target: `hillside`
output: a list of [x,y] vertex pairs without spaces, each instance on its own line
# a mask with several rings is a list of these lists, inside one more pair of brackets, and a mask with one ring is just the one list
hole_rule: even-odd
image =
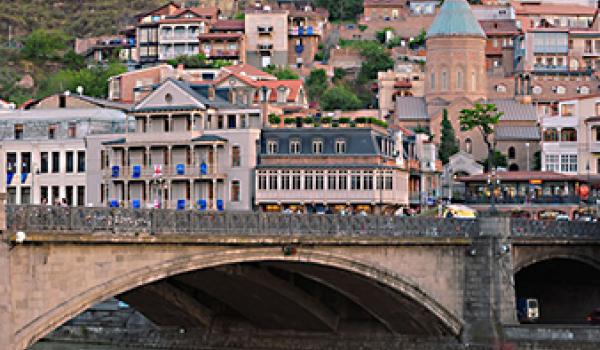
[[75,37],[83,37],[115,33],[122,25],[130,23],[134,14],[151,9],[166,2],[166,0],[66,0],[62,1],[50,0],[5,0],[0,2],[0,42],[6,42],[8,35],[8,28],[10,24],[13,29],[13,34],[20,35],[25,35],[37,28],[54,29],[60,29],[69,35]]

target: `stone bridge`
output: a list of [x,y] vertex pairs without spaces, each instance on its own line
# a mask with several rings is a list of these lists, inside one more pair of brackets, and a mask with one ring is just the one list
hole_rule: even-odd
[[537,297],[541,307],[540,323],[585,328],[585,315],[600,304],[600,224],[577,222],[544,222],[494,217],[467,220],[414,217],[298,215],[255,213],[203,213],[191,211],[111,209],[107,208],[64,208],[44,206],[8,206],[0,253],[0,348],[23,350],[87,308],[110,297],[117,297],[143,314],[163,331],[162,338],[181,343],[182,333],[169,334],[168,329],[188,330],[185,335],[196,345],[219,349],[350,349],[359,348],[414,349],[519,348],[536,349],[597,349],[600,341],[600,332],[588,332],[552,343],[552,330],[522,331],[516,317],[515,297]]

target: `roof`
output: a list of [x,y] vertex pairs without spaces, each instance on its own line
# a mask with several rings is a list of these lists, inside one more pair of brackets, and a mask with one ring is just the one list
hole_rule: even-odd
[[506,20],[483,20],[479,21],[480,24],[486,35],[494,34],[498,35],[503,34],[518,34],[520,31],[516,25],[516,21],[512,19],[508,19]]
[[145,17],[156,12],[158,12],[169,6],[173,6],[177,8],[179,8],[181,7],[177,2],[173,1],[169,1],[169,2],[157,8],[134,15],[135,18]]
[[403,7],[408,2],[405,0],[364,0],[364,7]]
[[131,104],[122,103],[94,97],[83,95],[72,94],[71,96],[96,105],[106,108],[118,109],[124,111],[128,111],[134,106]]
[[398,96],[396,99],[396,106],[395,113],[397,118],[401,120],[422,119],[427,119],[429,118],[426,105],[425,98],[421,97],[402,97]]
[[[236,73],[230,73],[232,74],[223,75],[213,83],[219,84],[229,78],[234,77],[251,86],[257,88],[266,87],[271,91],[275,90],[280,87],[286,87],[289,91],[287,99],[292,102],[295,101],[303,85],[303,81],[298,79],[290,80],[256,80],[244,75]],[[269,96],[269,100],[273,102],[277,101],[277,94],[272,92]]]
[[222,67],[222,71],[226,73],[232,73],[245,74],[246,76],[258,78],[262,80],[276,80],[276,77],[257,68],[251,65],[243,63],[245,64],[234,65],[230,66]]
[[[203,33],[198,35],[199,40],[200,39],[238,39],[244,36],[244,34],[242,33],[228,33],[218,32],[216,33]],[[232,50],[230,51],[234,51],[236,50]]]
[[61,120],[70,121],[80,119],[89,119],[99,121],[107,121],[111,122],[116,121],[126,121],[126,114],[119,110],[104,108],[53,108],[51,109],[47,109],[11,110],[0,114],[0,120],[3,120],[7,119],[13,121],[17,119],[24,121],[29,120],[38,120],[45,121],[52,120],[56,121]]
[[540,141],[540,132],[538,126],[497,126],[495,129],[495,137],[497,141],[525,140]]
[[560,4],[544,3],[539,5],[529,4],[524,4],[512,2],[514,8],[517,15],[549,15],[553,14],[562,15],[581,15],[594,16],[596,12],[596,8],[592,7],[573,4]]
[[211,30],[219,31],[232,30],[239,30],[244,31],[245,29],[245,24],[244,20],[218,20],[212,25]]
[[190,12],[199,16],[206,16],[208,15],[213,16],[217,16],[219,9],[215,7],[188,7],[184,8],[181,8],[175,12],[172,16],[177,17],[185,13]]
[[216,142],[220,141],[225,142],[228,140],[218,135],[213,135],[205,134],[198,137],[192,138],[191,141],[196,142]]
[[471,10],[469,5],[466,0],[446,0],[441,7],[439,14],[438,14],[427,32],[427,38],[442,36],[472,36],[485,38],[485,33]]
[[102,141],[102,145],[107,145],[124,144],[126,142],[126,138],[119,138],[117,139],[111,140],[103,142]]
[[537,121],[537,116],[535,106],[531,104],[523,104],[516,101],[512,99],[498,99],[496,100],[492,99],[487,101],[486,103],[495,104],[499,111],[504,113],[500,120],[503,121]]
[[[581,177],[574,175],[568,175],[554,172],[544,171],[511,171],[507,172],[497,172],[495,177],[502,181],[519,181],[528,182],[532,179],[546,181],[582,181]],[[456,180],[463,182],[487,182],[489,173],[483,173],[467,176],[460,177]]]

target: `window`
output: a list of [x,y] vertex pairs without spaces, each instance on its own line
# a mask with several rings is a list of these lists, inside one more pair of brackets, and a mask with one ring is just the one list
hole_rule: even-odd
[[29,187],[21,187],[21,204],[30,204],[31,202],[31,188]]
[[49,194],[48,190],[48,186],[40,186],[40,199],[42,204],[47,203],[48,203],[48,194]]
[[600,102],[597,102],[595,105],[595,114],[596,116],[600,116]]
[[74,122],[70,122],[68,125],[68,137],[71,138],[75,138],[77,133],[76,132],[77,128],[77,124]]
[[268,140],[267,143],[267,154],[277,154],[278,152],[278,141],[276,140]]
[[22,140],[23,138],[23,124],[15,124],[14,127],[14,136],[15,140]]
[[385,190],[393,190],[393,178],[390,176],[386,176],[384,186],[385,184]]
[[236,180],[233,180],[231,183],[231,202],[239,202],[240,200],[240,181]]
[[304,189],[307,190],[313,190],[313,177],[312,172],[308,172],[305,174],[305,178]]
[[384,179],[383,175],[380,175],[376,176],[376,189],[378,190],[382,190],[384,187]]
[[276,173],[274,173],[269,175],[269,189],[272,190],[277,190],[278,188],[278,177]]
[[471,152],[472,154],[472,142],[470,138],[468,138],[464,141],[465,147],[465,151],[470,154]]
[[237,167],[241,166],[241,150],[239,146],[234,146],[232,147],[231,160],[231,166],[233,167]]
[[49,163],[48,152],[41,152],[40,155],[40,162],[41,160],[40,168],[40,172],[43,173],[48,173],[49,167],[48,168]]
[[346,171],[340,171],[340,174],[338,180],[338,189],[341,190],[347,190],[347,175]]
[[561,116],[573,116],[575,113],[575,105],[573,104],[561,104]]
[[85,186],[77,186],[77,206],[84,206],[85,204]]
[[235,129],[236,127],[236,115],[229,115],[227,116],[228,122],[228,128],[231,129]]
[[77,172],[81,173],[84,172],[85,172],[86,166],[86,162],[85,151],[78,151],[77,154]]
[[560,159],[560,164],[561,172],[577,172],[577,154],[561,154]]
[[436,86],[435,72],[431,72],[430,79],[430,83],[432,91],[433,90],[435,90]]
[[56,124],[50,124],[48,127],[48,139],[54,139],[56,138],[57,126]]
[[59,108],[66,108],[66,96],[64,95],[60,95],[59,98]]
[[281,189],[285,190],[289,190],[291,186],[290,180],[290,176],[288,171],[284,171],[282,174],[281,181]]
[[559,141],[559,135],[557,129],[553,128],[549,128],[545,130],[544,129],[543,138],[545,142],[555,142]]
[[336,175],[331,173],[328,176],[328,190],[336,190]]
[[372,190],[373,188],[373,177],[371,173],[367,174],[365,174],[363,178],[363,189],[366,190]]
[[462,89],[463,87],[463,72],[460,70],[457,71],[456,84],[456,89]]
[[16,188],[14,187],[11,187],[7,188],[7,204],[16,204],[16,193],[17,195]]
[[323,173],[322,171],[318,171],[315,177],[315,190],[323,190],[324,188],[324,178]]
[[545,157],[545,167],[546,171],[559,171],[559,156],[555,154],[546,154]]
[[7,172],[15,173],[17,170],[17,155],[18,154],[10,152],[12,153],[7,153],[7,157],[6,168]]
[[60,199],[60,187],[58,186],[52,186],[51,189],[52,199],[53,203],[57,203]]
[[561,141],[564,142],[572,142],[577,141],[577,131],[573,128],[563,128],[561,131]]
[[292,178],[292,189],[295,190],[300,190],[301,188],[301,177],[298,172],[297,171],[293,173]]
[[67,151],[66,154],[66,172],[68,173],[72,173],[74,168],[74,155],[72,151]]
[[267,188],[267,179],[266,175],[259,175],[258,180],[258,189],[261,190],[266,190]]
[[448,80],[447,73],[446,71],[442,71],[441,80],[441,86],[442,90],[447,90],[448,88]]
[[511,146],[510,148],[509,146],[508,153],[508,158],[511,159],[515,159],[516,155],[516,153],[515,148]]
[[337,139],[335,145],[335,150],[337,154],[342,154],[346,153],[346,141],[342,139]]
[[52,173],[56,173],[60,172],[60,153],[58,152],[52,152]]
[[67,186],[65,187],[65,191],[66,201],[68,206],[72,206],[73,202],[73,193],[74,187],[72,186]]
[[359,175],[351,175],[351,190],[360,190],[361,188],[361,176]]
[[323,141],[319,139],[315,140],[313,140],[312,146],[312,150],[314,154],[321,154],[323,151]]
[[300,154],[301,152],[301,145],[300,140],[296,139],[292,139],[291,141],[290,139],[290,147],[289,145],[290,151],[289,149],[290,154]]
[[31,153],[29,152],[22,152],[21,155],[21,173],[30,173],[31,171]]

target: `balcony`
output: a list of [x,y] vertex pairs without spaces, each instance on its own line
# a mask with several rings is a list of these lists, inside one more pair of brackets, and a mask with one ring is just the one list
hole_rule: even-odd
[[289,35],[294,36],[308,36],[319,35],[323,34],[321,30],[312,26],[291,26],[289,29]]
[[261,43],[257,44],[258,51],[268,51],[273,49],[273,44],[267,43]]
[[239,57],[239,52],[238,50],[220,49],[211,49],[209,53],[208,57],[213,57],[234,58]]
[[567,65],[548,65],[534,64],[533,69],[536,72],[564,72],[569,70]]
[[[580,196],[569,195],[565,196],[555,195],[543,195],[545,196],[529,197],[524,196],[502,197],[495,197],[495,204],[519,205],[530,204],[550,204],[554,205],[569,204],[579,204],[581,200]],[[469,195],[465,197],[465,203],[470,204],[490,204],[490,198],[487,196],[475,196]]]
[[210,179],[216,178],[223,179],[228,176],[224,173],[220,173],[218,167],[214,164],[208,164],[204,163],[193,165],[185,164],[165,165],[161,165],[161,167],[137,165],[125,166],[113,165],[104,170],[104,178],[115,180],[146,180],[159,177],[166,178],[171,178],[175,180],[179,178],[184,179],[201,179],[205,178]]
[[257,203],[311,203],[315,202],[332,203],[354,203],[358,204],[371,203],[381,203],[408,204],[408,197],[406,192],[372,189],[374,190],[256,190],[256,199]]
[[176,34],[161,34],[160,36],[160,40],[163,41],[196,41],[198,37],[198,33],[196,32],[192,32],[194,33]]
[[534,46],[533,50],[534,54],[567,54],[569,50],[568,49],[568,45],[534,45]]

